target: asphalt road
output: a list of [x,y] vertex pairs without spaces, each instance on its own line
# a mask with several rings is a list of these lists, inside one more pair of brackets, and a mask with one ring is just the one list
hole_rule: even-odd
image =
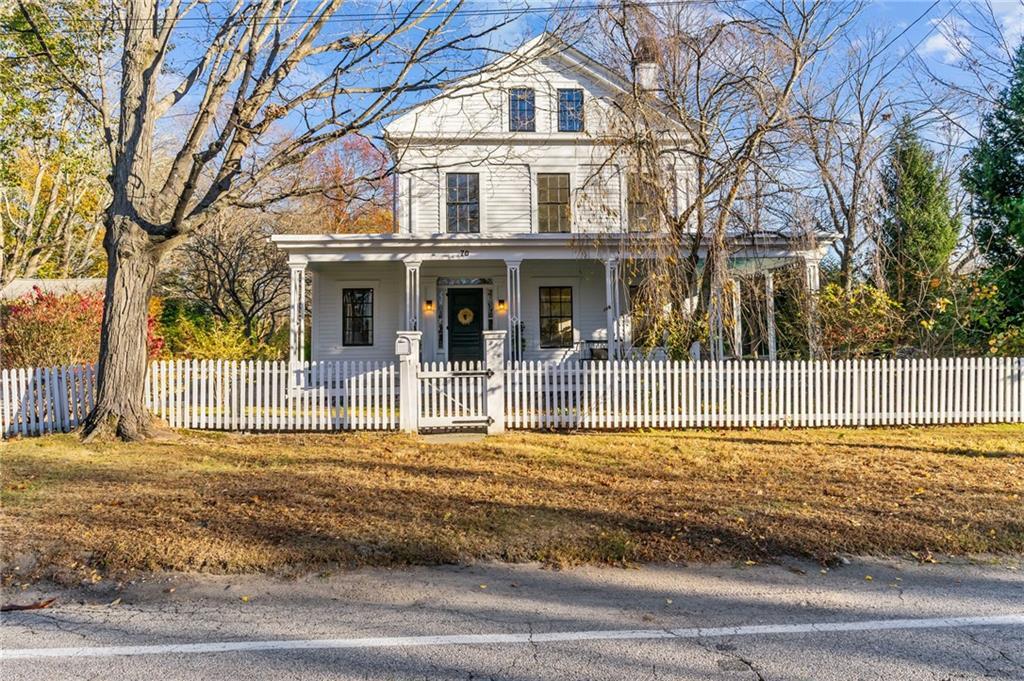
[[1024,679],[1024,575],[1018,562],[987,565],[920,565],[894,561],[859,560],[824,573],[815,564],[792,561],[776,566],[651,567],[639,569],[592,568],[555,571],[528,565],[366,570],[288,580],[247,577],[172,577],[148,580],[116,591],[108,583],[72,592],[37,590],[4,593],[4,601],[28,602],[48,594],[60,597],[53,609],[4,614],[0,632],[0,676],[5,681],[36,679],[552,679],[838,679]]

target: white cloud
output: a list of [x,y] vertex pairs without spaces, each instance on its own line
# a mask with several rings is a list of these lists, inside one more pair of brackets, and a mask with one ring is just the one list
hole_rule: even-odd
[[1007,2],[993,2],[993,12],[999,22],[1007,41],[1012,49],[1024,36],[1024,0],[1012,0]]
[[923,56],[937,59],[947,64],[955,63],[969,50],[971,43],[967,27],[963,23],[952,18],[948,17],[943,19],[934,19],[930,22],[932,34],[918,47],[918,52]]

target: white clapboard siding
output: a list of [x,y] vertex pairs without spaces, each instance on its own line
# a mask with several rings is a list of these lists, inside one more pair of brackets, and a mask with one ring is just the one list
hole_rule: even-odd
[[[144,395],[149,411],[172,427],[219,430],[276,431],[303,430],[392,430],[398,428],[397,369],[392,362],[309,362],[292,369],[282,361],[172,360],[150,363]],[[93,365],[29,369],[0,370],[0,432],[5,436],[66,432],[78,427],[94,404],[96,373]]]
[[505,372],[506,424],[515,429],[552,428],[618,429],[623,428],[753,427],[799,427],[1016,422],[1024,422],[1024,358],[971,358],[811,361],[767,361],[689,362],[649,360],[542,362],[509,362]]

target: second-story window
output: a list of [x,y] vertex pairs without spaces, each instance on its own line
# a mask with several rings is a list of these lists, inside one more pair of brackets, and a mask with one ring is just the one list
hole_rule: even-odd
[[537,177],[538,191],[538,231],[542,233],[566,233],[571,231],[570,198],[570,190],[569,173],[539,173]]
[[452,233],[479,233],[480,227],[479,177],[477,173],[447,173],[447,232]]
[[584,98],[582,89],[558,89],[558,131],[563,132],[581,132],[584,128]]
[[535,132],[535,91],[530,88],[514,88],[509,91],[509,130],[515,132]]
[[627,199],[628,224],[630,231],[639,232],[651,231],[656,226],[656,192],[649,182],[636,174],[630,174],[628,178]]

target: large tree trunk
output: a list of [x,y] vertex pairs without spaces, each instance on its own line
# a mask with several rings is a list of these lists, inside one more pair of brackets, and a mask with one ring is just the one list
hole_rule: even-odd
[[107,253],[108,269],[99,359],[96,404],[84,423],[83,437],[87,440],[101,434],[110,434],[126,440],[141,440],[152,433],[152,420],[143,400],[148,357],[147,338],[148,304],[157,271],[158,257],[146,232],[126,215],[110,215],[103,244]]

